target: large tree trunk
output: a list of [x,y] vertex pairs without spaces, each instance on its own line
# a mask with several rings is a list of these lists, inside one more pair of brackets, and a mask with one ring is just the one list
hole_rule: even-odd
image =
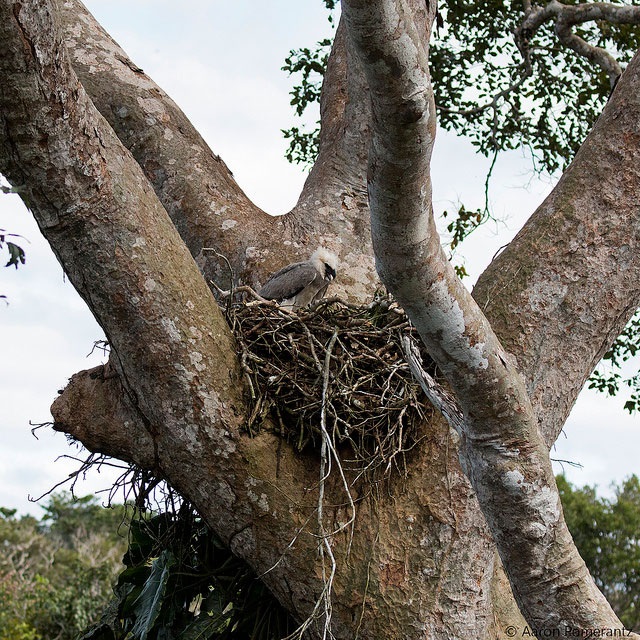
[[[371,232],[380,276],[408,312],[458,400],[464,419],[458,435],[439,416],[426,426],[405,478],[391,477],[386,490],[359,500],[352,538],[344,530],[329,540],[338,565],[333,587],[331,631],[338,638],[501,637],[511,625],[524,628],[518,607],[534,628],[621,628],[578,555],[564,524],[547,452],[592,367],[640,303],[637,201],[640,181],[637,171],[640,59],[630,65],[599,122],[565,177],[508,249],[487,270],[470,298],[442,255],[432,217],[428,162],[436,128],[428,70],[428,40],[436,3],[347,0],[325,82],[321,153],[295,209],[281,219],[270,218],[247,200],[220,159],[211,152],[174,103],[138,69],[77,1],[0,1],[0,170],[21,193],[72,281],[104,329],[114,352],[109,366],[77,374],[52,408],[57,427],[92,449],[133,462],[165,478],[188,498],[231,549],[257,570],[283,604],[301,621],[313,614],[323,589],[315,523],[319,459],[299,456],[267,426],[251,439],[241,429],[248,410],[233,336],[206,282],[212,277],[224,286],[228,267],[207,246],[226,256],[239,282],[257,284],[270,272],[323,243],[341,256],[339,293],[353,301],[367,300],[376,285]],[[325,486],[325,505],[345,505],[342,483],[330,477]],[[325,506],[326,530],[338,529],[349,508]],[[309,634],[321,636],[329,609],[322,608]]]

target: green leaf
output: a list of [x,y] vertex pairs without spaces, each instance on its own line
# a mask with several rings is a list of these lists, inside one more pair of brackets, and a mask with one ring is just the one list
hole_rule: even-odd
[[78,640],[119,640],[116,631],[119,627],[118,614],[118,609],[119,601],[115,598],[109,604],[103,613],[99,622],[89,628]]
[[201,613],[195,621],[186,627],[184,631],[180,636],[180,640],[208,640],[216,637],[227,629],[228,629],[231,617],[230,612],[230,607],[225,604],[225,600],[222,594],[215,590],[212,591],[203,604]]
[[0,250],[5,244],[9,253],[9,260],[5,266],[15,266],[16,270],[20,264],[25,264],[26,260],[26,255],[23,249],[18,245],[13,242],[6,240],[7,236],[14,237],[21,237],[16,234],[8,233],[3,229],[0,229]]
[[19,264],[25,264],[26,258],[24,250],[19,246],[11,242],[7,242],[7,248],[11,257],[5,266],[15,265],[16,269],[18,268]]
[[[622,385],[630,389],[632,393],[624,405],[624,409],[630,413],[636,413],[640,406],[640,378],[638,356],[640,352],[640,313],[636,313],[606,353],[597,369],[592,373],[588,381],[589,387],[612,396],[617,395],[620,391]],[[631,375],[627,373],[630,367],[628,363],[632,358],[636,358],[635,373]]]
[[156,543],[166,532],[170,525],[170,516],[167,514],[160,514],[150,519],[141,519],[132,521],[130,527],[130,542],[129,549],[123,561],[126,566],[135,566],[149,558]]
[[118,586],[132,585],[133,586],[143,586],[146,582],[149,576],[151,569],[148,565],[142,564],[124,569],[118,576]]
[[146,640],[153,628],[162,609],[165,594],[172,567],[175,563],[175,557],[170,551],[166,550],[153,561],[150,575],[146,582],[142,591],[135,604],[136,621],[132,631],[134,637],[139,640]]

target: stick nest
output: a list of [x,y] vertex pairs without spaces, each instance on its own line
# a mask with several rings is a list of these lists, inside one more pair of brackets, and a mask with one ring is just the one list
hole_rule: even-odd
[[[345,467],[357,471],[384,469],[385,474],[393,467],[404,470],[405,454],[419,441],[426,421],[434,411],[413,379],[402,349],[402,336],[416,333],[404,313],[384,298],[366,306],[354,306],[336,299],[326,299],[311,310],[300,310],[297,314],[286,312],[272,303],[232,304],[227,309],[228,317],[237,339],[243,371],[250,391],[252,410],[247,425],[248,432],[255,434],[269,414],[281,434],[300,451],[319,447],[323,428],[329,434],[336,449],[340,449]],[[430,357],[423,353],[424,363],[431,363]]]

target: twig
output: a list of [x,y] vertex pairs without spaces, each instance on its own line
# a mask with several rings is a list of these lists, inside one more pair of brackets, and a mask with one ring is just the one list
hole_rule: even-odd
[[[226,264],[229,272],[230,290],[230,294],[227,298],[227,303],[229,306],[234,295],[234,286],[235,278],[233,269],[230,262],[227,257],[220,253],[216,249],[209,247],[203,247],[202,250],[203,253],[210,252],[214,254],[218,257],[222,259]],[[214,283],[210,281],[220,294],[221,292],[220,288]]]
[[581,468],[584,466],[580,463],[575,462],[570,460],[560,459],[550,458],[552,462],[555,462],[559,464],[563,467],[563,473],[564,471],[564,464],[566,464],[572,467],[577,468]]
[[268,300],[260,296],[252,287],[245,285],[235,287],[229,290],[221,289],[214,281],[210,280],[208,281],[223,298],[229,298],[242,293],[247,293],[253,297],[256,301],[272,306],[277,306],[276,302]]
[[454,396],[435,381],[433,377],[425,371],[422,365],[422,359],[415,343],[408,335],[403,338],[403,343],[408,364],[414,377],[421,387],[431,402],[442,415],[451,427],[461,436],[463,435],[464,416]]
[[[418,431],[426,417],[425,406],[418,398],[418,390],[405,363],[400,339],[403,334],[414,331],[403,313],[387,301],[358,307],[333,300],[330,304],[320,305],[311,312],[284,313],[276,306],[235,303],[232,307],[228,320],[234,330],[245,375],[250,377],[255,398],[252,402],[261,408],[250,413],[259,420],[271,408],[279,407],[279,433],[284,432],[299,450],[311,443],[320,448],[322,441],[321,425],[323,373],[327,370],[323,363],[330,342],[331,385],[326,390],[324,417],[330,444],[334,451],[329,451],[330,462],[339,458],[335,443],[349,443],[354,455],[352,460],[342,460],[343,467],[360,475],[365,469],[370,476],[377,468],[390,470],[389,461],[402,471],[399,455],[411,449],[420,438]],[[337,339],[330,340],[337,331]]]
[[[328,476],[329,471],[325,472],[326,466],[330,468],[331,462],[328,453],[330,446],[330,439],[326,427],[326,418],[327,396],[329,382],[331,353],[338,336],[335,331],[329,342],[326,352],[324,364],[321,417],[320,421],[322,440],[320,455],[320,481],[318,493],[318,524],[321,537],[320,553],[324,587],[322,597],[325,617],[323,631],[323,638],[326,638],[331,623],[332,609],[331,598],[332,586],[336,568],[336,563],[324,525],[324,514],[323,510],[324,502],[325,482]],[[331,571],[327,580],[324,556],[325,548],[331,562]]]

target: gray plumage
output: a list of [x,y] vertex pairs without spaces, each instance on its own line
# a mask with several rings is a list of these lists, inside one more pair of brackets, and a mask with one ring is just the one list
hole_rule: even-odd
[[295,263],[286,266],[271,276],[258,293],[263,298],[276,301],[282,306],[298,309],[306,306],[320,299],[324,296],[329,285],[336,278],[337,257],[332,253],[321,247],[314,252],[308,261]]

